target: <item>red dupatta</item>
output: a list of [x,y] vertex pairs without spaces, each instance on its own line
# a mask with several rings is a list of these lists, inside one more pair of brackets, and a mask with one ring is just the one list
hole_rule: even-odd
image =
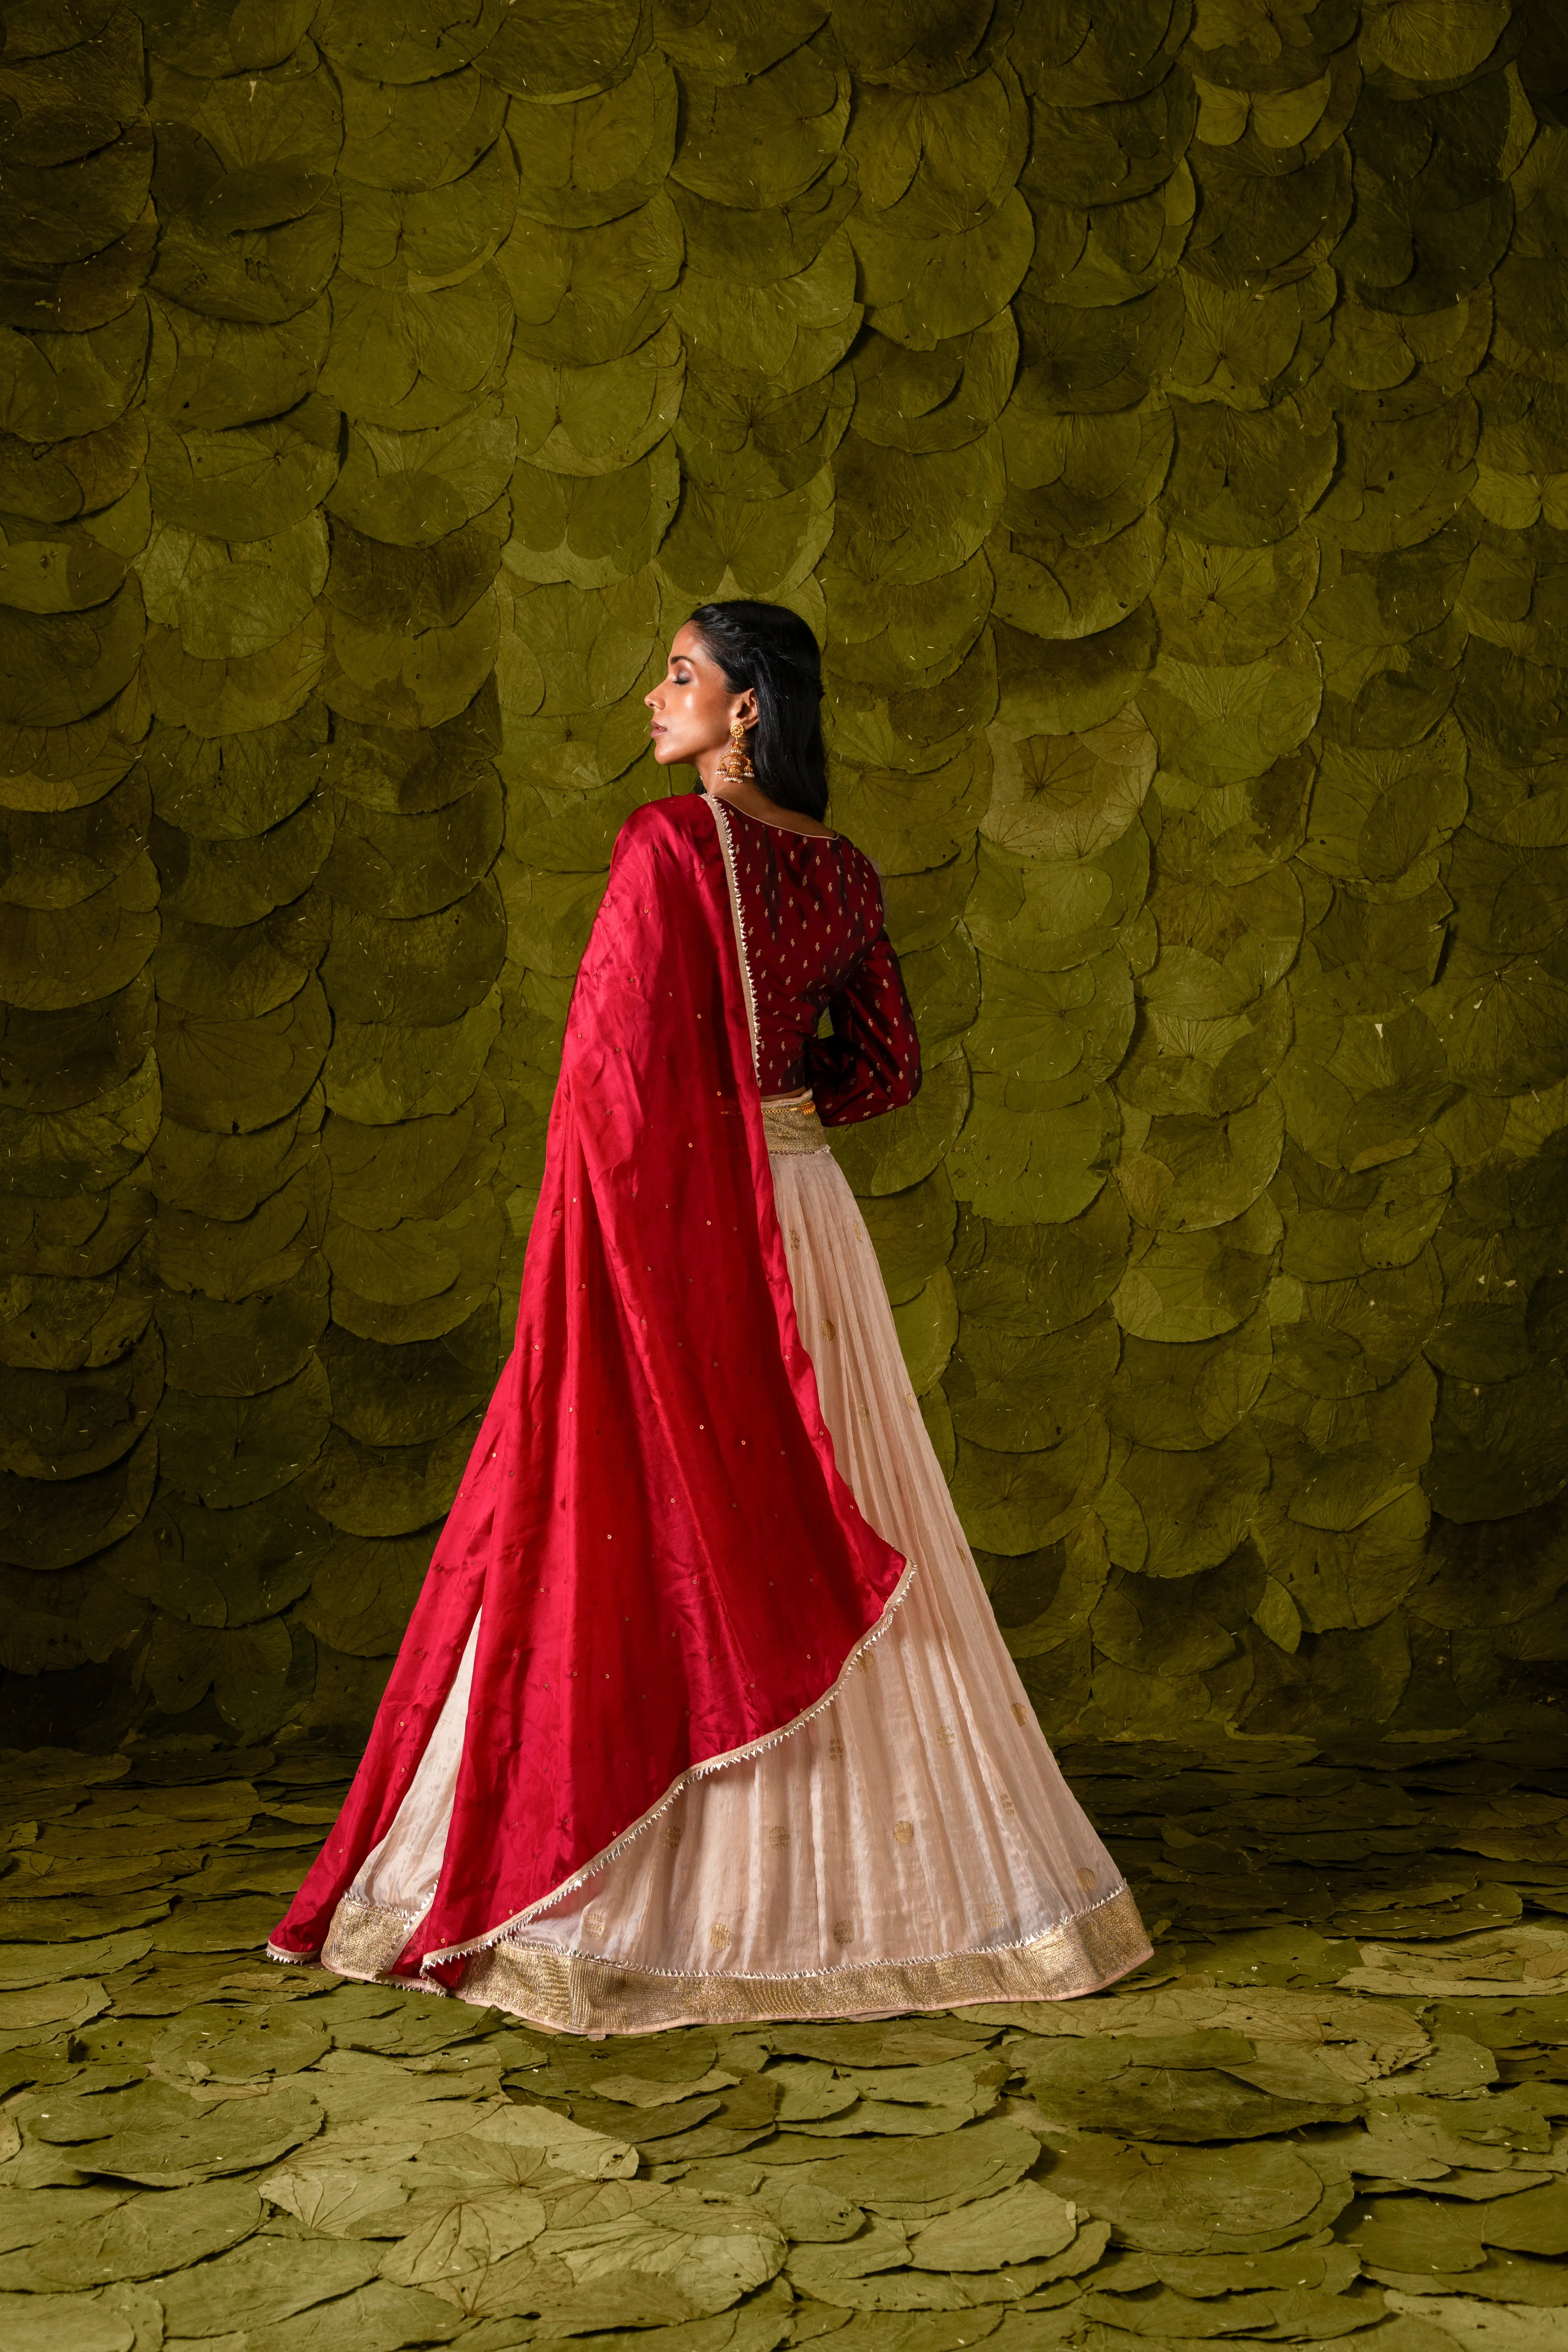
[[461,1762],[439,1884],[396,1969],[459,1981],[466,1955],[498,1937],[613,1846],[694,1769],[742,1753],[799,1719],[826,1694],[895,1597],[906,1563],[864,1518],[838,1470],[795,1315],[763,1128],[726,866],[713,809],[698,793],[642,806],[623,825],[570,1005],[539,1203],[528,1244],[515,1347],[488,1411],[342,1814],[271,1944],[282,1957],[319,1953],[337,1906],[407,1793],[474,1625],[480,1621]]

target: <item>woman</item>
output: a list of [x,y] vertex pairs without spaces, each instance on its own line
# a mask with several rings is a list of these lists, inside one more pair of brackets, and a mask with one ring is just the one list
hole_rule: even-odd
[[1089,1992],[1141,1963],[1150,1947],[1125,1885],[1061,1780],[995,1625],[909,1383],[871,1243],[823,1129],[908,1103],[920,1085],[919,1047],[871,862],[827,825],[818,648],[806,625],[780,606],[733,602],[702,607],[673,640],[665,679],[647,697],[658,763],[696,766],[698,792],[644,805],[624,824],[571,1003],[513,1351],[477,1442],[343,1812],[268,1951],[355,1977],[451,1991],[542,2024],[595,2035],[700,2021],[860,2016]]

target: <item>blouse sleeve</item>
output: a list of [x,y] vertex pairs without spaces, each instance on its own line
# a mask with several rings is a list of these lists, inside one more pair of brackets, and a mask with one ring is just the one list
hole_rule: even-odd
[[910,1103],[920,1087],[921,1072],[919,1039],[896,954],[884,930],[874,940],[828,1004],[833,1034],[805,1042],[805,1075],[824,1125],[847,1124]]

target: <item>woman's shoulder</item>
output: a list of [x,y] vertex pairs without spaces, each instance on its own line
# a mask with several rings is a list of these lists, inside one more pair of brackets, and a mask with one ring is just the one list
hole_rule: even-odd
[[632,810],[623,821],[619,838],[647,834],[678,835],[696,830],[702,824],[711,822],[703,804],[703,794],[688,791],[646,801]]
[[840,834],[836,836],[840,845],[843,856],[858,872],[875,878],[879,886],[883,869],[870,855],[853,842],[847,835]]
[[692,792],[653,800],[634,808],[623,821],[616,835],[614,853],[617,861],[630,856],[643,859],[656,858],[662,853],[678,852],[712,836],[712,822],[701,795]]

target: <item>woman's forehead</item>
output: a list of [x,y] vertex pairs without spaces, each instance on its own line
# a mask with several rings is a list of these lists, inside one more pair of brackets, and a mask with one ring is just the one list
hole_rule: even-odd
[[706,650],[700,635],[692,625],[688,624],[678,632],[671,642],[669,655],[670,660],[701,658]]

